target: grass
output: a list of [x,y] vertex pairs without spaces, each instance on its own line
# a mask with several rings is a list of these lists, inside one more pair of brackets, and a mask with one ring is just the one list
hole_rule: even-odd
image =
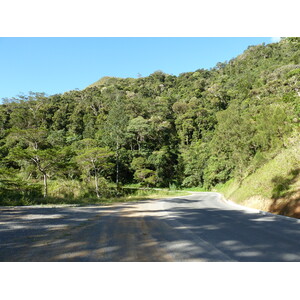
[[242,181],[235,180],[231,180],[224,184],[216,186],[216,190],[224,195],[226,198],[243,205],[280,214],[293,215],[293,208],[288,210],[286,209],[293,200],[295,205],[298,205],[295,200],[295,196],[300,192],[300,148],[298,143],[292,147],[283,150],[273,159],[264,164],[253,173]]
[[190,188],[183,188],[182,191],[199,192],[206,192],[207,190],[202,187],[192,187]]
[[284,191],[292,190],[293,187],[283,183],[280,189],[279,185],[281,180],[283,182],[292,178],[291,175],[296,169],[300,162],[298,149],[286,149],[270,161],[257,170],[241,182],[233,180],[218,188],[220,192],[224,192],[226,196],[233,198],[236,202],[241,202],[248,198],[258,195],[267,198],[273,198],[276,190]]
[[128,196],[122,197],[117,197],[113,198],[103,199],[101,203],[104,204],[108,204],[124,202],[137,201],[149,199],[158,199],[172,197],[180,196],[189,195],[189,193],[184,191],[178,191],[158,190],[153,190],[149,189],[151,190],[138,190],[133,194]]
[[[140,188],[141,188],[141,185],[137,183],[135,184],[127,184],[123,185],[123,188],[134,188],[132,189],[137,188],[135,189]],[[116,184],[113,185],[116,186]]]
[[79,194],[75,187],[78,187],[74,182],[69,185],[75,189],[74,194],[69,194],[66,186],[66,182],[62,182],[60,186],[57,182],[51,182],[52,185],[50,189],[49,196],[45,198],[44,197],[40,197],[32,199],[22,199],[22,201],[11,201],[0,203],[0,205],[6,205],[10,206],[21,205],[85,205],[107,205],[116,203],[133,202],[149,199],[156,199],[172,197],[178,196],[189,195],[189,193],[185,191],[176,191],[162,190],[148,189],[126,188],[126,195],[114,196],[109,196],[105,195],[99,198],[95,197],[92,192],[88,195],[84,196]]

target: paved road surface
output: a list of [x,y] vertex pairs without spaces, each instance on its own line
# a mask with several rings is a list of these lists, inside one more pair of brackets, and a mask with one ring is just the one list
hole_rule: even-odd
[[298,220],[260,214],[240,209],[223,202],[217,193],[193,193],[193,195],[161,200],[150,200],[111,206],[67,207],[30,207],[0,208],[0,261],[95,261],[120,262],[129,261],[133,262],[142,261],[207,261],[211,262],[232,261],[264,262],[269,261],[300,261],[300,224]]

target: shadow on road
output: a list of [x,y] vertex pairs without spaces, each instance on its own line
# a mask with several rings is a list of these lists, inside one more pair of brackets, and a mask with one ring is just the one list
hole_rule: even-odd
[[[211,208],[189,208],[183,204],[194,200],[175,198],[167,202],[184,205],[167,209],[143,209],[143,206],[127,205],[121,205],[114,207],[92,207],[30,208],[26,207],[1,209],[0,224],[0,240],[1,244],[0,261],[155,261],[243,261],[247,262],[286,261],[300,261],[300,234],[299,225],[289,220],[279,220],[272,216],[262,216],[258,214],[235,210]],[[143,204],[152,203],[148,201]]]

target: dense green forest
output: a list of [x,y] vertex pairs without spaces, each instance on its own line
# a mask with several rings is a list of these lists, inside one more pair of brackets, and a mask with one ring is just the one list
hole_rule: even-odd
[[101,197],[120,194],[124,185],[136,184],[146,187],[165,187],[169,188],[198,187],[208,190],[233,181],[240,183],[272,160],[284,150],[294,146],[299,140],[300,104],[300,38],[284,38],[279,43],[251,46],[243,53],[234,59],[218,64],[210,70],[201,69],[176,76],[157,71],[147,77],[133,78],[104,77],[87,88],[49,96],[33,92],[10,99],[3,99],[0,109],[0,204],[13,204],[16,198],[21,204],[45,197],[56,197],[72,199],[79,197]]

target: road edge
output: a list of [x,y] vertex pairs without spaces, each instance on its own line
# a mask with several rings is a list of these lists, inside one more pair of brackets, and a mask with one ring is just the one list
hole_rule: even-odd
[[264,216],[270,216],[298,223],[300,223],[300,219],[295,218],[282,215],[279,215],[264,211],[257,209],[244,206],[243,206],[232,201],[228,199],[226,199],[224,195],[218,192],[214,192],[219,195],[220,199],[220,200],[229,205],[249,212],[256,213],[260,214]]

